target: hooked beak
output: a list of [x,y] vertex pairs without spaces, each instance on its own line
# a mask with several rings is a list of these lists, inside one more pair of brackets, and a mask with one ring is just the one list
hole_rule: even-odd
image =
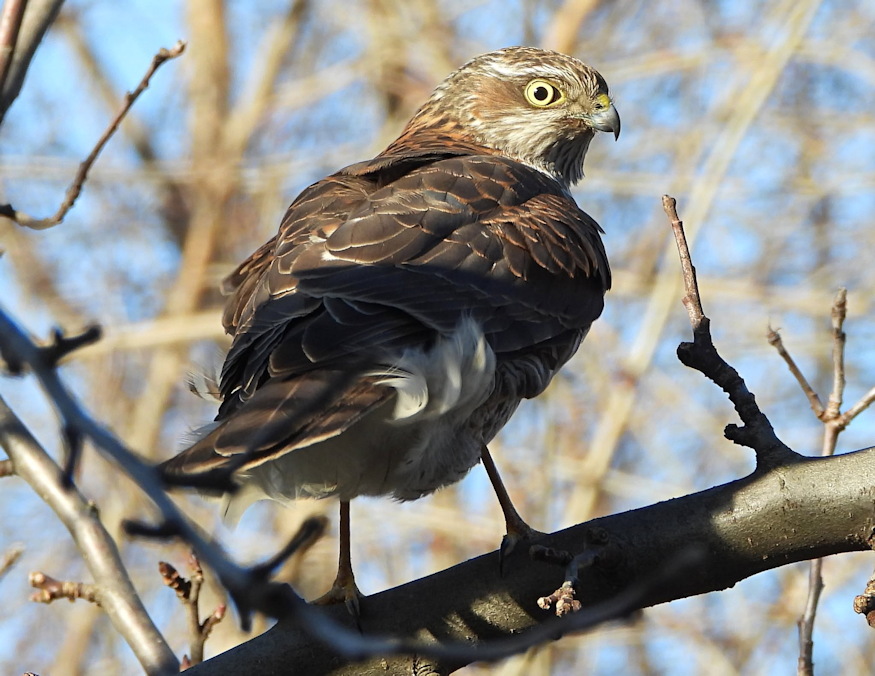
[[590,120],[591,125],[594,129],[605,132],[613,132],[616,141],[620,135],[621,125],[620,116],[612,103],[609,107],[591,115]]

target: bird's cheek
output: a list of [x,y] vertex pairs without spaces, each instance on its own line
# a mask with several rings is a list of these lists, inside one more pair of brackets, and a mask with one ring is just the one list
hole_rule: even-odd
[[587,120],[584,118],[583,113],[571,114],[567,119],[567,126],[577,131],[586,131],[593,133]]

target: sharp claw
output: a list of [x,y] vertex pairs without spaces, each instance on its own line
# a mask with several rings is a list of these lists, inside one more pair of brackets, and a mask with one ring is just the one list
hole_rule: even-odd
[[361,608],[360,599],[364,596],[358,589],[354,582],[341,585],[335,582],[329,591],[311,602],[314,605],[332,605],[343,603],[349,613],[354,619],[357,629],[362,632],[361,621]]
[[516,546],[518,540],[512,537],[507,533],[502,539],[498,553],[499,557],[498,558],[499,576],[504,578],[505,566],[505,562],[508,557]]
[[503,578],[505,570],[505,564],[508,558],[520,543],[533,543],[545,535],[545,534],[529,527],[523,523],[523,527],[516,528],[509,532],[503,537],[498,551],[499,559],[499,575]]
[[349,596],[344,600],[344,604],[347,610],[353,618],[359,633],[363,633],[360,619],[361,619],[360,596],[356,589],[356,594]]

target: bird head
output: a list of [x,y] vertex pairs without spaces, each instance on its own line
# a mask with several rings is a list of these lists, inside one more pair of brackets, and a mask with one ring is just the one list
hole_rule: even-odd
[[510,47],[478,56],[447,77],[438,87],[408,125],[408,133],[422,127],[437,127],[462,141],[476,143],[550,174],[569,187],[582,179],[584,158],[595,131],[612,132],[617,139],[620,132],[620,119],[609,93],[608,85],[598,72],[575,58],[557,52],[527,47]]

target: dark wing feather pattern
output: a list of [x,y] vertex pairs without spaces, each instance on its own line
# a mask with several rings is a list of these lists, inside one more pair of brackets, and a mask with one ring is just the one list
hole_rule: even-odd
[[[452,332],[463,318],[475,319],[496,356],[498,379],[516,379],[516,383],[496,383],[496,388],[517,398],[535,396],[576,349],[592,321],[601,313],[603,293],[610,285],[610,274],[597,223],[579,209],[560,183],[529,166],[496,155],[463,155],[450,152],[389,160],[384,156],[348,168],[306,189],[289,208],[277,236],[254,253],[226,281],[225,290],[231,294],[223,325],[235,337],[222,371],[221,388],[224,398],[215,429],[167,465],[172,470],[203,469],[237,453],[249,452],[247,467],[339,434],[394,395],[392,388],[378,385],[369,373],[379,366],[387,367],[409,346],[422,346]],[[301,415],[302,402],[321,401]],[[337,374],[353,374],[337,387]]]

